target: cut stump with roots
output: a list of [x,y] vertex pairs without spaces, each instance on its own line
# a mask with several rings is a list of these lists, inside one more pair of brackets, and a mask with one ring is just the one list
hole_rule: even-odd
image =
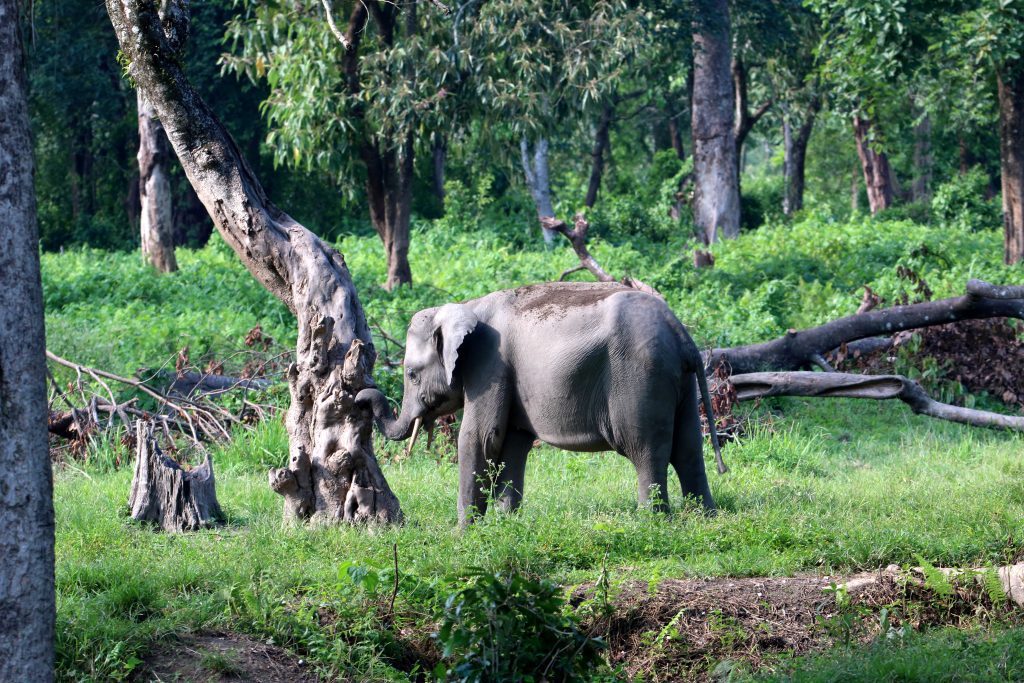
[[203,464],[189,470],[162,453],[154,436],[153,423],[140,420],[136,423],[136,462],[129,500],[130,516],[137,521],[153,522],[168,532],[194,531],[223,523],[224,516],[216,498],[215,481],[211,459],[207,453]]

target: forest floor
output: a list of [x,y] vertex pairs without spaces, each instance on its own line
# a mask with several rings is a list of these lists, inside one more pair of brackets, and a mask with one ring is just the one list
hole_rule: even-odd
[[[287,436],[277,418],[239,430],[232,442],[211,449],[226,526],[186,535],[166,535],[135,524],[126,515],[132,455],[117,435],[99,436],[77,453],[60,446],[55,471],[59,680],[274,680],[271,668],[295,679],[382,681],[427,678],[443,652],[435,635],[449,598],[473,582],[473,570],[556,582],[582,629],[605,640],[603,680],[1024,680],[1024,636],[1020,611],[980,588],[915,587],[883,581],[864,595],[846,595],[831,584],[890,566],[990,567],[1021,562],[1024,552],[1024,437],[949,424],[914,415],[903,404],[813,399],[775,399],[740,408],[744,434],[723,451],[731,472],[708,477],[721,513],[710,519],[684,502],[676,485],[671,486],[672,515],[636,509],[636,472],[617,455],[535,449],[528,463],[524,506],[516,515],[490,514],[465,532],[457,530],[455,448],[444,437],[406,457],[403,444],[375,443],[384,472],[404,509],[406,524],[395,528],[284,528],[281,499],[267,485],[267,471],[287,458]],[[874,222],[829,225],[828,245],[820,245],[820,225],[809,222],[754,232],[717,251],[715,268],[695,273],[685,259],[665,264],[665,247],[593,246],[607,268],[640,276],[658,287],[705,347],[757,341],[854,311],[864,283],[893,302],[909,285],[894,274],[896,263],[912,266],[941,297],[958,294],[969,276],[1016,285],[1024,273],[999,266],[1000,235]],[[157,278],[133,255],[85,251],[43,255],[50,350],[70,359],[127,375],[164,364],[188,344],[195,363],[258,364],[271,376],[295,338],[288,311],[262,291],[222,244],[181,254],[182,272]],[[376,238],[350,238],[343,247],[375,331],[398,341],[413,310],[557,275],[574,257],[514,247],[505,235],[416,232],[416,287],[387,296],[375,287],[384,270]],[[1008,410],[992,397],[968,395],[939,359],[915,369],[939,398]],[[381,334],[376,379],[396,399],[401,371],[387,366],[402,350]],[[260,357],[242,341],[256,324],[277,343]],[[920,358],[898,352],[885,368],[907,373]],[[1004,346],[1011,359],[989,364],[994,371],[1014,362],[1020,347]],[[285,405],[287,391],[278,385],[265,400]],[[980,345],[969,335],[951,343],[961,349]],[[61,387],[76,378],[55,368]]]

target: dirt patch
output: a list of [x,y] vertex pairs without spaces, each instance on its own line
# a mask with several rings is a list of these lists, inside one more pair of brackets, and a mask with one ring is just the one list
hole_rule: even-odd
[[568,309],[590,306],[600,302],[616,293],[624,291],[636,291],[617,283],[577,283],[546,283],[521,287],[515,290],[516,299],[515,306],[518,311],[523,313],[532,312],[543,318],[564,313]]
[[[891,623],[898,626],[911,588],[888,572],[839,578],[812,576],[785,578],[714,579],[702,580],[664,580],[652,589],[646,583],[630,582],[623,586],[604,616],[595,616],[589,625],[591,632],[606,639],[611,663],[622,666],[631,677],[641,676],[646,680],[717,680],[737,666],[753,669],[830,647],[840,640],[866,640],[877,635],[878,612],[884,607],[892,612]],[[595,600],[593,587],[577,589],[572,598],[575,604]],[[835,583],[851,582],[849,590],[834,590]],[[914,625],[920,625],[920,612]]]
[[224,681],[270,683],[316,683],[320,680],[300,658],[282,648],[236,633],[184,635],[162,645],[148,656],[134,680],[138,682],[177,682],[211,683]]

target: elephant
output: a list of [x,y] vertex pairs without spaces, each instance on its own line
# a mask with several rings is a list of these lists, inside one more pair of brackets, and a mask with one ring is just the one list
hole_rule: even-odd
[[697,497],[707,512],[716,511],[704,467],[697,387],[707,415],[719,472],[724,472],[701,355],[685,328],[661,298],[617,283],[551,282],[495,292],[473,300],[422,310],[413,315],[408,331],[404,363],[404,394],[400,415],[394,416],[383,394],[376,387],[361,390],[355,403],[372,412],[377,426],[390,440],[405,440],[441,416],[464,410],[458,441],[458,513],[461,526],[486,513],[489,493],[499,509],[514,512],[522,501],[526,458],[536,439],[567,451],[615,451],[631,460],[637,472],[639,503],[667,511],[667,473],[670,462],[679,478],[684,495]]

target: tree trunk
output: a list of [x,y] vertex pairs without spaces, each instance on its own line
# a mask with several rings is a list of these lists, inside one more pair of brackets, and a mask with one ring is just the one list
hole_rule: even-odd
[[433,189],[435,194],[439,200],[443,210],[445,198],[445,172],[447,156],[447,139],[440,133],[435,133],[431,150],[432,152]]
[[1024,66],[1012,77],[997,75],[998,86],[1000,121],[1000,148],[1002,195],[1004,230],[1004,259],[1006,264],[1011,265],[1024,262]]
[[387,279],[383,286],[389,292],[402,285],[412,285],[412,276],[408,258],[410,243],[410,228],[414,166],[412,133],[409,133],[401,150],[388,150],[381,152],[373,145],[364,145],[361,156],[367,169],[367,193],[371,221],[384,245],[387,265]]
[[[271,487],[285,497],[285,519],[293,520],[398,522],[403,515],[375,459],[371,436],[372,412],[354,405],[355,394],[373,383],[369,376],[375,357],[371,335],[343,256],[271,203],[228,132],[186,78],[181,66],[180,51],[188,29],[187,5],[183,0],[162,2],[159,15],[155,4],[138,0],[107,0],[106,6],[122,50],[130,64],[129,73],[157,113],[186,174],[221,234],[252,274],[294,313],[299,325],[296,359],[286,371],[292,399],[285,423],[289,434],[289,466],[270,472]],[[349,39],[359,41],[361,24],[350,22]]]
[[696,0],[696,19],[694,27],[694,60],[691,123],[694,165],[694,222],[706,244],[714,243],[720,238],[734,238],[739,235],[740,217],[740,204],[738,180],[738,162],[734,126],[734,95],[730,69],[731,55],[729,10],[727,0]]
[[0,226],[0,364],[0,595],[0,681],[51,681],[54,676],[54,521],[48,440],[44,325],[32,154],[18,1],[0,0]]
[[[791,128],[787,132],[786,137],[784,168],[785,180],[783,204],[783,210],[785,215],[789,216],[802,209],[805,184],[805,170],[806,154],[816,117],[820,107],[820,98],[814,97],[806,113],[794,138]],[[788,122],[783,125],[789,126]]]
[[584,205],[589,208],[595,205],[603,176],[605,165],[605,157],[610,144],[610,127],[614,112],[612,104],[605,104],[602,109],[601,115],[596,128],[593,148],[591,154],[591,171]]
[[959,175],[966,175],[970,169],[977,163],[977,159],[970,148],[969,144],[964,136],[960,135],[958,138],[958,148],[959,170]]
[[521,160],[526,183],[534,202],[545,243],[549,246],[553,245],[555,232],[544,226],[544,219],[555,219],[551,196],[548,159],[548,140],[543,137],[538,138],[531,153],[529,140],[524,136],[520,142]]
[[144,260],[148,262],[159,272],[175,272],[177,267],[174,249],[170,178],[169,174],[170,148],[162,126],[156,117],[153,109],[138,91],[138,130],[140,143],[138,149],[141,245]]
[[871,130],[874,126],[873,122],[857,116],[854,120],[854,130],[858,154],[860,160],[869,202],[870,212],[874,215],[892,205],[894,196],[892,174],[886,154],[872,149]]
[[928,202],[931,198],[931,188],[933,164],[933,157],[931,149],[931,142],[932,128],[930,118],[927,113],[923,113],[921,118],[915,126],[914,131],[914,152],[913,157],[915,174],[912,186],[911,194],[913,202]]
[[185,471],[178,463],[162,454],[153,435],[153,423],[138,419],[136,423],[136,461],[128,504],[131,517],[138,521],[152,522],[169,532],[193,531],[218,525],[225,520],[217,499],[212,462],[208,453],[201,465]]

